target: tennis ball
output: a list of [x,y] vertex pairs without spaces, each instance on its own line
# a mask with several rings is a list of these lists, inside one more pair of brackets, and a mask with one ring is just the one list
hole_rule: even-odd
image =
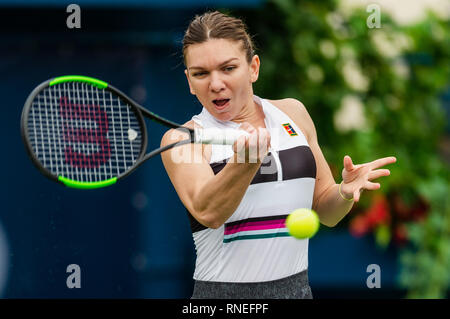
[[294,210],[291,214],[289,214],[286,220],[286,225],[290,235],[298,239],[303,239],[313,237],[318,230],[320,222],[318,216],[316,212],[310,209],[304,208]]

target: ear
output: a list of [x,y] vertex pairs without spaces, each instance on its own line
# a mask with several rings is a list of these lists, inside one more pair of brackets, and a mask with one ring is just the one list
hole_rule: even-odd
[[188,86],[189,84],[190,91],[192,95],[195,95],[195,93],[193,89],[190,81],[189,74],[187,70],[186,68],[184,72],[188,81]]
[[250,64],[250,70],[251,78],[250,76],[251,82],[252,83],[253,83],[257,81],[259,75],[260,61],[259,57],[258,55],[254,55]]

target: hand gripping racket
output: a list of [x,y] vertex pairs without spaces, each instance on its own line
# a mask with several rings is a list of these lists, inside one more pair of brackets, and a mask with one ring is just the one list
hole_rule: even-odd
[[[103,81],[85,76],[63,76],[45,81],[34,89],[26,101],[21,117],[21,133],[28,154],[35,165],[46,177],[70,187],[86,189],[105,187],[113,184],[128,175],[150,158],[176,146],[192,143],[215,144],[232,144],[242,134],[248,134],[244,131],[231,129],[224,130],[214,129],[189,129],[159,116],[139,105],[117,89]],[[170,128],[179,129],[189,133],[190,138],[154,150],[146,154],[148,136],[144,116]]]

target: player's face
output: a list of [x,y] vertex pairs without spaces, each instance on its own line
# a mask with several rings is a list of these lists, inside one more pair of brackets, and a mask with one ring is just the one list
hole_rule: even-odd
[[224,121],[229,121],[236,117],[245,105],[249,103],[253,103],[253,93],[252,84],[257,80],[259,68],[259,58],[255,55],[250,64],[247,62],[245,52],[242,48],[241,42],[233,41],[225,39],[211,39],[206,42],[199,44],[190,45],[186,51],[186,64],[187,68],[185,71],[190,87],[191,93],[195,95],[203,106],[214,116],[218,119]]

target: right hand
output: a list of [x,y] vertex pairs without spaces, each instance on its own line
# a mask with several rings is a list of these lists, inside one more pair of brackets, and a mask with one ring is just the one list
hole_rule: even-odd
[[233,145],[233,150],[237,155],[237,163],[243,163],[245,162],[250,163],[262,163],[265,157],[269,152],[271,137],[269,131],[265,128],[259,128],[257,129],[248,122],[245,122],[240,125],[239,129],[243,130],[249,133],[249,136],[240,136]]

